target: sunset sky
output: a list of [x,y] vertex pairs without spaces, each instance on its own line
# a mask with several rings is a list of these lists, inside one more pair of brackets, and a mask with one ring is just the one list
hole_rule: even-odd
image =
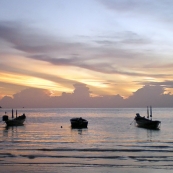
[[125,98],[130,96],[134,92],[146,84],[164,86],[166,92],[173,93],[173,0],[86,0],[0,0],[0,98],[6,95],[10,96],[27,88],[32,87],[49,90],[52,95],[61,95],[62,92],[72,93],[74,89],[73,84],[78,83],[86,84],[90,89],[92,95],[115,95],[119,94]]

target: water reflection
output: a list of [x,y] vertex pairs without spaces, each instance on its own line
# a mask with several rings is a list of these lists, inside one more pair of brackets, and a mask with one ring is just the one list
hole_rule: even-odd
[[72,133],[82,135],[82,133],[88,130],[87,128],[82,129],[82,128],[77,129],[79,128],[71,128],[71,131]]
[[160,130],[149,130],[148,128],[147,133],[147,141],[152,142],[153,142],[160,133]]
[[3,130],[3,135],[4,137],[8,137],[8,128],[6,126]]
[[145,142],[143,141],[148,142],[153,142],[157,139],[160,134],[160,130],[154,130],[142,128],[137,127],[139,128],[136,128],[135,133],[136,131],[135,135],[136,133],[135,137],[136,141],[141,142]]
[[152,135],[152,130],[147,130],[147,141],[152,142],[152,138],[153,134]]
[[88,130],[87,128],[85,129],[73,129],[72,127],[71,132],[71,141],[75,143],[82,143],[86,140],[85,136],[86,138],[86,134]]
[[5,126],[3,132],[3,136],[6,137],[13,137],[11,138],[15,137],[18,137],[18,133],[26,127],[23,126]]

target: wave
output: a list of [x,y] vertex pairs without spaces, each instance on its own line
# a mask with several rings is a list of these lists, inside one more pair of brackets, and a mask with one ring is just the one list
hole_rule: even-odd
[[[16,149],[19,150],[30,150],[47,151],[61,151],[76,152],[74,151],[79,152],[173,152],[172,147],[166,146],[148,146],[146,147],[145,145],[145,148],[133,149],[121,149],[123,148],[117,149],[108,149],[92,148],[84,148],[80,149],[72,148],[40,148],[42,149],[37,148],[33,149],[35,148],[29,149]],[[154,149],[148,149],[150,148],[156,148]],[[163,150],[160,150],[161,149]]]

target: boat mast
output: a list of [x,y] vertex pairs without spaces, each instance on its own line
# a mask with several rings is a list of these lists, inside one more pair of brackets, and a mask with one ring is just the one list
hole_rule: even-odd
[[152,121],[152,107],[150,105],[150,117]]
[[147,105],[147,117],[149,120],[149,110]]
[[13,112],[13,108],[12,111],[12,120],[14,117]]

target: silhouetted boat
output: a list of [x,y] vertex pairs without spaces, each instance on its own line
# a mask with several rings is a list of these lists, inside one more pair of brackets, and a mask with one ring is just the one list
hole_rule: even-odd
[[17,109],[16,112],[16,118],[14,118],[13,113],[13,108],[12,111],[12,119],[10,119],[9,120],[8,115],[4,114],[6,115],[3,115],[2,120],[5,121],[6,125],[9,126],[19,126],[23,125],[24,122],[26,118],[25,114],[18,116],[17,115]]
[[73,128],[87,128],[88,122],[88,121],[80,117],[81,118],[74,118],[70,119],[72,129]]
[[[150,129],[159,129],[161,124],[161,121],[155,120],[154,122],[152,119],[152,108],[150,105],[150,116],[149,115],[149,110],[147,106],[147,118],[143,117],[141,117],[139,113],[136,113],[136,116],[134,120],[135,120],[138,127],[140,127]],[[151,118],[150,120],[149,117]]]

